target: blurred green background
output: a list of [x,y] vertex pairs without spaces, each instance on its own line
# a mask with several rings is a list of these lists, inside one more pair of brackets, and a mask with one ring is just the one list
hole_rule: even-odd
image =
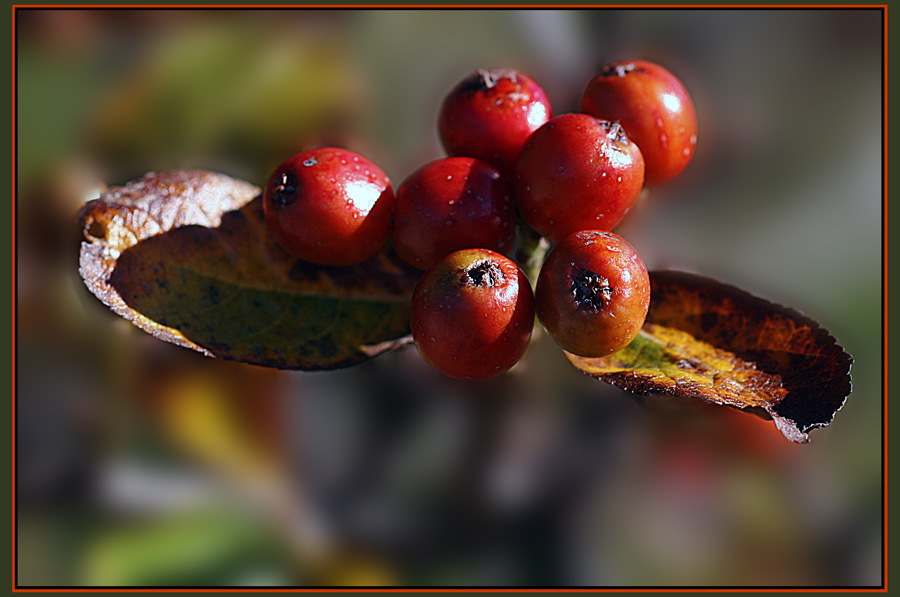
[[[20,586],[114,585],[311,586],[875,586],[882,580],[882,13],[877,10],[18,10],[16,14],[17,180],[16,213],[16,415],[17,581]],[[434,124],[441,97],[479,66],[520,67],[544,85],[558,114],[575,110],[586,80],[605,62],[629,56],[657,60],[680,76],[696,99],[700,128],[697,156],[684,176],[653,194],[617,229],[636,246],[651,269],[671,267],[712,275],[819,320],[854,357],[852,394],[832,425],[812,432],[809,445],[789,444],[770,423],[734,411],[669,399],[641,401],[576,372],[543,336],[515,372],[478,385],[450,382],[407,348],[343,372],[278,372],[209,359],[154,339],[112,315],[86,291],[77,276],[75,211],[100,190],[164,168],[208,168],[261,184],[275,164],[311,143],[340,144],[372,158],[397,184],[418,165],[442,155]]]

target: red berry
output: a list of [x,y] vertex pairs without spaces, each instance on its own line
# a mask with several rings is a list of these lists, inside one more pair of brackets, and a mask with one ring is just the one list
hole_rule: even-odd
[[445,149],[452,156],[465,156],[478,158],[489,163],[503,172],[508,172],[529,135],[553,116],[552,107],[546,94],[539,84],[526,74],[512,69],[477,70],[460,82],[445,98],[439,112],[438,125],[440,138]]
[[646,183],[649,187],[670,181],[683,171],[691,160],[695,150],[697,135],[697,121],[693,102],[682,82],[664,67],[647,60],[616,61],[602,68],[587,85],[583,93],[580,110],[596,117],[620,122],[627,134],[640,148],[646,164]]
[[635,249],[621,237],[611,232],[594,230],[586,230],[570,235],[552,249],[545,260],[537,282],[535,300],[538,317],[550,337],[564,350],[585,357],[603,357],[624,348],[634,339],[645,321],[650,301],[650,281],[645,265]]
[[469,248],[483,248],[505,253],[512,249],[515,239],[515,208],[506,182],[495,168],[477,159],[465,157],[449,157],[430,162],[412,173],[397,189],[397,202],[394,221],[393,244],[398,254],[409,263],[422,269],[427,269],[442,257],[457,250]]
[[273,171],[265,188],[263,204],[266,224],[271,235],[285,250],[298,259],[322,265],[349,265],[363,261],[378,252],[389,238],[395,199],[390,181],[381,169],[365,157],[344,149],[329,147],[322,147],[301,152],[288,159]]
[[525,275],[513,261],[498,253],[483,249],[467,249],[448,254],[425,273],[414,290],[411,309],[411,331],[416,347],[427,362],[450,377],[469,380],[481,380],[494,377],[509,369],[522,357],[529,343],[534,323],[534,300],[531,287]]
[[540,234],[555,242],[576,231],[588,229],[611,230],[620,222],[635,204],[643,184],[644,162],[640,151],[617,123],[600,120],[585,114],[566,114],[553,118],[532,134],[516,162],[513,173],[513,188],[517,206],[523,218]]

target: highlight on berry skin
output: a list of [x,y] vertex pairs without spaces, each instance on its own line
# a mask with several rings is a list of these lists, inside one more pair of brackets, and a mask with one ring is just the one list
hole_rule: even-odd
[[520,215],[532,228],[552,242],[558,242],[568,235],[581,230],[611,230],[623,220],[637,202],[644,183],[645,164],[641,151],[617,123],[596,118],[587,114],[569,113],[552,118],[530,136],[515,163],[512,178],[513,193]]
[[390,235],[395,202],[394,190],[388,177],[374,162],[349,150],[333,147],[319,147],[303,151],[287,159],[271,173],[263,194],[263,206],[266,225],[271,236],[281,247],[295,258],[319,265],[342,266],[358,263],[371,257],[383,248]]
[[646,169],[645,186],[658,186],[671,181],[682,173],[692,160],[696,148],[698,124],[693,101],[683,82],[665,67],[647,60],[622,60],[607,64],[598,71],[584,89],[579,108],[581,112],[600,118],[621,123],[626,133],[639,147],[644,157]]
[[408,176],[397,189],[396,206],[392,239],[394,248],[403,260],[420,269],[427,269],[442,257],[457,250],[472,248],[483,248],[506,254],[513,248],[516,236],[516,211],[510,188],[505,179],[497,169],[482,160],[466,157],[446,157],[426,163]]
[[551,103],[545,91],[535,79],[519,70],[509,68],[477,69],[462,80],[445,96],[438,113],[438,132],[442,144],[449,156],[463,156],[477,158],[490,164],[505,174],[509,173],[516,158],[530,134],[541,126],[554,115]]

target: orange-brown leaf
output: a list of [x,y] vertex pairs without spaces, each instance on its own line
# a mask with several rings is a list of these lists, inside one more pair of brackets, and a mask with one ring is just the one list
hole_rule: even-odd
[[827,331],[814,321],[789,308],[774,304],[712,279],[681,272],[661,271],[651,273],[652,298],[647,320],[638,337],[626,348],[611,356],[595,359],[566,354],[570,361],[583,372],[638,394],[660,393],[701,399],[750,411],[773,420],[785,436],[792,441],[805,442],[811,429],[829,425],[849,394],[851,358]]

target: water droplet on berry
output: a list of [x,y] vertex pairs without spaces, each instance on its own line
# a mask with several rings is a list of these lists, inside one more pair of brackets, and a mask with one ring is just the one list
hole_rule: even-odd
[[303,165],[306,167],[310,167],[316,165],[318,162],[316,158],[310,158],[303,161]]

